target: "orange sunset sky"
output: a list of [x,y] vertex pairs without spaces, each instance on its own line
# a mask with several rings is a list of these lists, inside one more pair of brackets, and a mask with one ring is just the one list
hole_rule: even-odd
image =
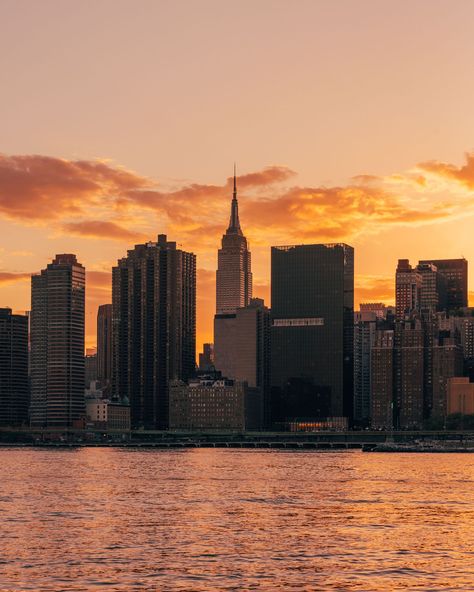
[[255,295],[269,299],[270,245],[345,241],[356,248],[356,301],[393,301],[394,274],[397,258],[464,257],[474,264],[473,212],[474,192],[474,77],[474,1],[413,0],[399,3],[380,0],[282,1],[256,0],[109,1],[85,2],[0,0],[0,305],[23,311],[30,307],[30,274],[43,268],[57,252],[74,252],[87,269],[87,346],[95,345],[96,306],[110,301],[110,267],[134,245],[162,233],[198,255],[198,346],[212,339],[217,251],[228,221],[233,161],[237,161],[241,222],[252,252]]

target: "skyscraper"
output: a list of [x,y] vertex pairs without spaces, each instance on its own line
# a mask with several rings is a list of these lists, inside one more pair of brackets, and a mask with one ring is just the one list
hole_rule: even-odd
[[233,313],[237,309],[248,305],[252,296],[251,256],[246,239],[242,232],[239,219],[235,170],[234,166],[234,182],[229,225],[226,232],[222,238],[222,245],[218,252],[218,268],[216,274],[216,310],[217,314]]
[[354,313],[354,420],[367,424],[371,416],[371,394],[371,350],[374,343],[377,326],[377,311],[361,311]]
[[346,244],[315,244],[277,247],[272,247],[271,260],[271,291],[272,299],[271,362],[272,406],[275,420],[284,422],[300,418],[328,417],[353,417],[353,349],[354,249]]
[[270,356],[270,312],[261,299],[253,298],[248,306],[239,308],[232,314],[215,315],[215,366],[225,377],[246,382],[251,389],[259,389],[260,399],[263,407],[261,415],[268,426],[269,420]]
[[394,406],[394,380],[395,376],[394,367],[394,331],[390,330],[380,329],[375,332],[374,341],[371,351],[371,376],[370,387],[371,423],[372,427],[377,428],[392,429],[394,420],[393,414]]
[[421,321],[417,319],[396,322],[395,328],[395,346],[394,350],[395,362],[395,409],[396,425],[404,429],[419,429],[423,426],[425,404],[424,397],[424,333]]
[[270,320],[269,311],[262,300],[256,298],[251,300],[249,306],[240,308],[232,315],[224,315],[224,319],[216,315],[215,324],[222,324],[224,330],[216,332],[218,340],[215,345],[216,354],[214,360],[216,369],[222,372],[225,377],[248,382],[250,387],[261,387],[268,378],[269,374],[267,366],[269,362],[269,332]]
[[27,422],[29,401],[28,372],[28,316],[13,314],[10,308],[0,308],[0,425],[14,426]]
[[118,398],[126,397],[130,400],[132,428],[142,426],[152,429],[167,429],[169,416],[168,399],[170,380],[187,380],[195,371],[196,289],[196,255],[176,248],[176,243],[167,241],[166,235],[158,235],[158,241],[137,245],[113,268],[112,322],[113,326],[113,395]]
[[420,296],[422,277],[416,268],[412,268],[407,259],[400,259],[397,266],[395,287],[396,305],[396,317],[401,320],[408,314],[419,309],[420,301]]
[[463,357],[466,359],[474,359],[474,317],[459,317],[454,319],[454,323],[458,330],[460,335],[460,340],[463,352]]
[[432,263],[419,263],[416,269],[421,278],[421,283],[419,297],[419,308],[425,312],[429,311],[433,313],[444,309],[446,305],[445,277],[439,273],[437,267]]
[[235,168],[234,166],[233,193],[229,226],[222,238],[222,245],[218,252],[218,267],[216,277],[216,313],[214,321],[214,361],[216,369],[226,377],[240,381],[246,381],[251,389],[259,389],[255,393],[261,401],[267,400],[269,389],[269,313],[262,300],[252,298],[251,256],[246,239],[242,232],[239,220]]
[[468,306],[468,263],[466,259],[462,258],[460,259],[422,260],[418,263],[423,264],[430,263],[435,265],[438,271],[445,279],[446,301],[446,306],[448,310],[466,307]]
[[107,388],[111,381],[112,375],[112,304],[99,305],[97,316],[97,378],[100,383],[102,388]]
[[38,275],[32,275],[31,344],[31,399],[30,418],[32,426],[57,427],[68,427],[85,415],[84,392],[84,330],[85,308],[85,270],[73,254],[60,254]]

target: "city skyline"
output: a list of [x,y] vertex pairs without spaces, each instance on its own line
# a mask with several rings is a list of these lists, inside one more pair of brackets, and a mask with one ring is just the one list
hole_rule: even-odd
[[[209,0],[183,7],[167,2],[144,2],[142,11],[133,10],[128,2],[104,0],[93,10],[87,5],[68,6],[54,0],[39,4],[25,1],[2,7],[0,55],[9,57],[0,71],[2,123],[0,170],[0,305],[19,311],[29,309],[29,276],[57,253],[76,253],[87,269],[87,347],[94,345],[97,305],[111,302],[110,269],[125,249],[163,233],[179,238],[184,248],[198,255],[198,344],[211,341],[218,243],[227,225],[233,161],[237,162],[241,220],[253,254],[254,294],[269,303],[270,246],[286,244],[346,242],[356,247],[356,301],[393,301],[393,270],[398,259],[459,258],[474,260],[474,247],[470,242],[472,188],[474,184],[474,122],[470,116],[474,85],[466,75],[474,53],[470,24],[474,16],[474,4],[413,1],[409,10],[368,0],[360,4],[337,1],[329,3],[301,0],[296,11],[281,1],[241,2],[237,11],[220,2]],[[39,54],[42,64],[32,68]],[[36,88],[34,101],[26,100]]]
[[474,261],[474,81],[469,75],[474,58],[474,1],[290,0],[98,0],[0,0],[0,460],[2,547],[0,590],[159,590],[199,592],[211,590],[474,590],[472,464],[474,452],[474,274],[468,272]]
[[[199,238],[189,238],[194,233],[184,230],[183,234],[195,248],[192,250],[198,254],[197,285],[198,320],[197,337],[197,348],[199,352],[203,343],[212,341],[212,322],[215,305],[215,272],[218,257],[214,257],[215,268],[208,269],[200,264],[200,259],[212,262],[212,255],[219,243],[219,234],[225,232],[226,224],[224,221],[221,231],[219,224],[209,224],[216,229],[215,244],[211,246],[211,235],[205,235],[203,248],[199,246]],[[99,271],[93,263],[92,269],[87,269],[88,288],[86,292],[86,348],[96,346],[96,318],[98,307],[111,301],[111,272],[114,262],[113,261],[107,271],[104,265]],[[249,198],[249,191],[275,183],[280,183],[289,173],[282,167],[269,167],[263,171],[238,175],[237,184],[244,187],[244,207],[245,225],[249,227],[251,232],[258,232],[252,213],[260,214],[259,209],[269,205],[273,207],[272,201],[265,198]],[[392,252],[386,263],[383,263],[384,275],[355,273],[355,309],[361,302],[376,301],[392,305],[395,301],[395,275],[388,263],[392,258]],[[3,301],[3,306],[9,307],[18,312],[29,310],[29,279],[32,274],[37,274],[39,269],[31,272],[18,270],[6,271],[0,269],[0,295]],[[263,239],[254,234],[250,241],[254,255],[253,260],[259,274],[254,284],[254,296],[263,298],[270,306],[269,258],[271,247],[286,243],[283,236],[273,244],[264,244]],[[128,230],[122,233],[118,225],[109,225],[105,220],[97,225],[91,222],[90,235],[104,233],[104,238],[95,237],[92,242],[107,241],[107,233],[117,233],[118,237],[111,240],[116,251],[149,240],[153,240],[156,235],[136,234]],[[403,249],[403,254],[414,260],[417,252],[420,260],[433,254],[432,260],[438,257],[454,257],[455,251],[437,241],[437,246],[428,248],[410,243],[410,251]],[[216,216],[228,219],[229,203],[232,195],[233,177],[229,176],[224,186],[208,189],[220,206],[216,209]],[[178,202],[181,198],[187,203],[186,207],[191,207],[190,197],[198,196],[203,203],[206,199],[206,188],[188,187],[190,196],[185,188],[179,193]],[[25,261],[32,258],[36,258],[36,254],[28,251],[15,251],[2,247],[0,258],[9,253],[9,260]],[[129,183],[128,176],[134,174],[99,163],[88,163],[100,170],[93,174],[107,174],[114,171],[124,175]],[[76,165],[80,168],[87,163],[69,163],[47,159],[47,166],[64,166],[70,175]],[[416,241],[416,233],[423,229],[415,223],[402,231],[412,235],[409,240]],[[402,251],[402,247],[393,245],[393,262],[397,261]],[[19,173],[31,174],[25,168],[29,160],[28,156],[24,162],[20,162]],[[373,229],[369,233],[370,240],[383,240]],[[356,269],[365,266],[360,254],[356,259]],[[437,231],[441,230],[440,235],[444,232],[440,221],[427,224],[438,226]],[[313,244],[319,241],[304,241],[294,240],[294,244]],[[357,245],[362,238],[353,235],[353,244]],[[413,210],[411,215],[416,219],[421,215]],[[341,236],[350,235],[350,231],[341,230]],[[188,248],[184,240],[177,237],[183,247]],[[75,239],[62,239],[60,245]],[[452,224],[449,220],[443,220],[444,226]],[[88,233],[87,222],[83,229],[84,234]],[[365,250],[356,247],[356,253]],[[79,254],[85,249],[75,249]],[[150,191],[155,199],[159,196]],[[470,299],[474,290],[469,290]],[[102,166],[107,169],[99,173]],[[0,185],[2,171],[0,165]],[[293,231],[289,228],[290,238]],[[395,231],[397,225],[389,231]],[[311,196],[319,196],[317,192]]]

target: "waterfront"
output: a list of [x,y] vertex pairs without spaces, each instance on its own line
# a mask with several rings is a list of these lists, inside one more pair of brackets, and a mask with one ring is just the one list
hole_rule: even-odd
[[358,451],[326,452],[193,449],[163,451],[102,448],[61,449],[0,449],[0,497],[1,527],[0,590],[9,590],[164,590],[200,591],[215,590],[469,590],[474,588],[474,495],[474,457],[459,454],[364,454]]

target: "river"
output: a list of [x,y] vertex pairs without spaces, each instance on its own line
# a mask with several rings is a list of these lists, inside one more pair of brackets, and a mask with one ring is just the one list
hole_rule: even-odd
[[0,450],[0,590],[69,591],[103,590],[109,591],[318,590],[362,591],[395,590],[474,590],[474,454],[381,454],[356,451],[321,452],[203,449],[165,451],[101,448],[64,450],[4,448]]

